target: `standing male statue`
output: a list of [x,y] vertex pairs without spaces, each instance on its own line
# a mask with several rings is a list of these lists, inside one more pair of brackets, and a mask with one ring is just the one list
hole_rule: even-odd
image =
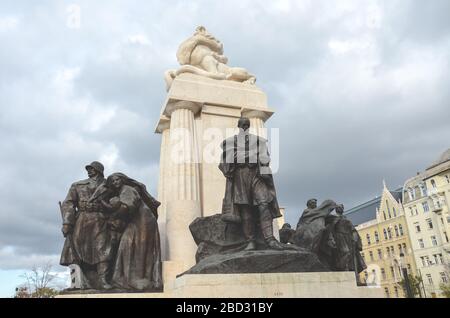
[[273,237],[273,219],[281,217],[278,204],[272,175],[269,166],[270,159],[267,147],[267,140],[258,136],[249,133],[250,119],[242,117],[238,120],[239,134],[224,140],[222,144],[223,153],[219,168],[226,178],[226,190],[223,204],[222,221],[241,224],[247,243],[246,250],[256,250],[256,232],[260,230],[268,248],[281,250],[286,248]]
[[359,277],[359,273],[366,269],[367,267],[360,253],[362,250],[362,244],[361,239],[357,231],[351,221],[344,216],[344,206],[341,204],[336,207],[336,216],[331,215],[326,218],[328,236],[332,236],[335,243],[335,248],[332,249],[331,260],[332,269],[339,271],[354,271],[358,284],[361,284]]
[[110,289],[113,287],[109,284],[111,261],[113,249],[111,245],[110,235],[107,225],[107,217],[104,213],[106,212],[102,204],[98,200],[90,201],[89,200],[97,188],[105,183],[105,179],[103,174],[104,168],[100,162],[95,161],[85,167],[88,175],[88,179],[76,182],[72,184],[66,197],[61,206],[63,221],[62,232],[66,238],[60,260],[60,265],[67,266],[73,264],[79,265],[82,273],[87,282],[88,286],[81,286],[85,288]]

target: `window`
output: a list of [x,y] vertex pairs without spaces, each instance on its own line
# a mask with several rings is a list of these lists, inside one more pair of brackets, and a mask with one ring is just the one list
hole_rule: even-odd
[[419,245],[420,248],[424,248],[425,246],[424,247],[424,243],[423,239],[419,239],[418,241]]
[[386,229],[383,229],[384,239],[387,240],[388,239],[387,234],[387,233]]
[[386,250],[387,256],[390,256],[390,251],[389,247],[386,247]]
[[446,177],[446,180],[449,185],[450,183],[450,179],[449,175],[444,176]]
[[369,256],[371,261],[374,261],[373,252],[371,251],[369,251]]
[[425,257],[420,257],[423,267],[425,267],[429,264],[426,263]]
[[386,280],[386,273],[384,268],[381,268],[381,270],[382,280]]
[[406,243],[402,243],[403,252],[404,254],[408,254]]
[[435,189],[436,189],[436,183],[434,179],[431,179],[431,182],[430,180],[432,188]]
[[429,212],[430,209],[429,208],[428,202],[423,202],[422,205],[424,212],[425,213]]
[[417,222],[415,223],[414,224],[414,225],[416,233],[420,233],[421,231],[421,230],[420,226],[418,222]]
[[385,288],[385,296],[386,298],[390,298],[389,290],[386,286]]
[[382,250],[380,249],[376,250],[378,251],[378,259],[381,260],[382,258]]
[[431,274],[427,274],[426,276],[429,284],[432,285],[433,285],[433,282]]
[[427,190],[426,185],[425,183],[421,183],[420,185],[421,195],[423,196],[427,196]]
[[365,256],[363,252],[361,252],[361,256],[363,259],[364,260],[365,260]]
[[391,239],[392,239],[392,233],[391,228],[388,228],[387,232],[388,230],[388,238]]
[[441,220],[441,224],[444,225],[444,221],[442,217],[439,219]]
[[399,253],[403,253],[402,246],[401,244],[398,244],[398,247]]
[[407,264],[407,273],[410,274],[411,272],[411,264]]
[[386,202],[386,207],[388,211],[389,220],[391,218],[391,214],[390,210],[387,199]]
[[368,279],[368,273],[366,270],[364,273],[365,279],[366,282]]
[[384,220],[387,220],[385,211],[383,209],[383,214]]
[[394,250],[394,246],[392,246],[390,247],[391,251],[391,255],[394,255],[395,254]]
[[428,256],[425,256],[424,258],[426,266],[431,266],[432,264],[430,261]]
[[396,299],[397,298],[399,298],[399,294],[398,289],[397,287],[394,287],[394,291]]
[[399,228],[400,236],[403,236],[404,235],[403,228],[401,224],[399,224]]
[[410,212],[410,215],[413,216],[414,215],[412,207],[409,208]]
[[397,238],[399,236],[399,232],[398,227],[396,224],[394,228],[395,232]]
[[366,234],[367,244],[370,245],[371,243],[370,238],[370,234],[368,233]]
[[447,283],[448,281],[448,280],[447,276],[445,272],[441,272],[440,275],[442,284],[443,283]]
[[431,236],[431,241],[433,246],[437,246],[438,244],[436,237],[437,236]]
[[428,229],[433,229],[433,226],[432,219],[428,219],[426,220],[428,227]]
[[415,200],[415,193],[414,189],[410,188],[408,190],[410,200]]
[[437,209],[440,209],[441,208],[441,204],[438,198],[435,202],[434,200],[434,204]]
[[418,214],[417,206],[414,206],[415,214],[415,215],[419,215]]
[[395,207],[391,208],[393,209],[393,214],[395,218],[397,216],[396,212]]
[[395,276],[394,266],[393,268],[393,266],[390,267],[391,275],[394,279]]
[[446,243],[449,243],[449,239],[447,234],[448,233],[444,232],[444,236],[445,236]]
[[377,231],[376,230],[374,234],[376,243],[379,243],[379,236]]
[[437,254],[433,254],[434,259],[434,263],[436,264],[440,264],[439,263],[438,255]]
[[441,264],[444,264],[444,260],[443,259],[442,254],[438,254],[438,258],[439,258]]

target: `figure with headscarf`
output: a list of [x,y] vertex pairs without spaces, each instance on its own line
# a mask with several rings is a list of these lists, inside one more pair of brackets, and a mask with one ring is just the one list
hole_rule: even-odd
[[157,221],[157,208],[161,204],[149,194],[144,185],[128,177],[122,173],[114,173],[108,177],[104,188],[99,190],[96,196],[100,197],[103,204],[110,213],[110,225],[112,230],[116,232],[116,236],[119,240],[112,279],[112,283],[116,288],[136,290],[158,290],[162,288],[162,271],[160,239]]

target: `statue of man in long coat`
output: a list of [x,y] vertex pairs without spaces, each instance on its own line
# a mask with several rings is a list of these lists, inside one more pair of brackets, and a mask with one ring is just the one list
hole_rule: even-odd
[[75,264],[79,265],[82,273],[88,284],[89,285],[81,288],[89,288],[110,289],[113,287],[109,283],[111,266],[113,254],[113,248],[107,223],[107,216],[100,201],[96,200],[92,201],[89,200],[97,188],[101,186],[106,182],[103,174],[104,168],[100,162],[95,161],[85,167],[89,178],[72,184],[66,197],[61,206],[63,221],[62,233],[66,238],[60,260],[60,264],[64,266]]
[[[256,231],[261,231],[267,246],[272,249],[282,249],[286,248],[273,237],[273,219],[281,217],[278,204],[272,175],[269,166],[270,159],[266,139],[249,133],[250,122],[248,118],[243,117],[238,120],[239,134],[224,140],[222,144],[223,153],[219,168],[227,179],[225,196],[223,201],[222,218],[225,222],[241,223],[247,243],[246,250],[256,250]],[[259,224],[259,228],[255,227]]]

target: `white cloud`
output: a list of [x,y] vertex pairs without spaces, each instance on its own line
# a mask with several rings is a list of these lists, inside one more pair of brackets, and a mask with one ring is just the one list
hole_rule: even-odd
[[133,44],[146,45],[150,45],[151,43],[147,36],[144,34],[135,34],[137,35],[132,35],[128,37],[128,39],[129,43]]
[[13,17],[10,16],[6,17],[0,17],[0,32],[4,32],[9,31],[16,29],[19,24],[19,20],[17,17]]

